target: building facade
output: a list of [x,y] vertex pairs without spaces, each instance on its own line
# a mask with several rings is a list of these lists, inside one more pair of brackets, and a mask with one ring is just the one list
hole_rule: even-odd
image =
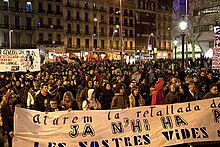
[[[153,52],[153,48],[157,48],[157,52],[161,50],[168,52],[170,48],[169,37],[172,33],[169,33],[170,23],[170,11],[167,7],[163,8],[163,4],[157,0],[140,0],[136,1],[132,0],[121,0],[122,4],[120,5],[120,0],[102,0],[98,1],[90,0],[50,0],[46,1],[42,0],[32,1],[28,0],[24,1],[20,0],[13,1],[7,0],[0,1],[0,12],[3,17],[0,18],[0,48],[12,48],[16,49],[21,48],[37,48],[42,49],[47,52],[74,52],[81,56],[83,56],[85,52],[109,52],[117,54],[119,53],[121,48],[120,41],[120,31],[122,31],[122,47],[123,53],[134,54],[138,49],[147,49],[150,44]],[[120,14],[122,14],[122,28],[120,28]],[[120,12],[120,6],[122,7],[122,12]]]
[[195,38],[193,38],[195,42],[201,49],[204,56],[208,57],[212,57],[213,53],[214,41],[214,25],[220,25],[220,1],[216,0],[211,0],[207,1],[203,0],[192,0],[194,1],[190,1],[190,9],[189,20],[191,24],[191,30],[192,28],[191,36]]

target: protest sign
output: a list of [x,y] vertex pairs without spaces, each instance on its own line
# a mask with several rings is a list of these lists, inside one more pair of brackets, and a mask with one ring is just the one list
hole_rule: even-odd
[[153,147],[166,146],[184,143],[210,141],[220,141],[220,98],[216,98],[214,99],[210,99],[191,102],[153,106],[147,106],[121,110],[102,110],[80,111],[75,111],[67,112],[69,111],[51,112],[47,113],[24,109],[22,108],[16,108],[14,119],[15,119],[14,130],[15,135],[13,139],[13,147],[17,147],[22,145],[22,147]]
[[220,47],[214,47],[213,53],[214,52],[212,60],[212,69],[220,69]]
[[40,70],[40,58],[39,49],[0,49],[0,71],[3,72],[15,72],[38,71]]

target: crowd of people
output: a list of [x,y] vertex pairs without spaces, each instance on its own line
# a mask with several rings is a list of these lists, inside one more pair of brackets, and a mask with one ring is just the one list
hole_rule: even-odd
[[[41,71],[32,73],[22,73],[18,72],[4,73],[0,73],[0,95],[1,105],[2,130],[3,134],[8,136],[9,147],[12,147],[13,129],[13,116],[15,106],[19,107],[36,110],[44,112],[50,112],[66,110],[70,111],[75,110],[101,110],[120,109],[145,106],[169,104],[193,101],[216,97],[220,96],[218,92],[220,82],[218,75],[215,75],[211,69],[209,60],[203,60],[203,68],[184,70],[179,65],[177,61],[168,59],[160,59],[158,60],[145,61],[132,64],[122,63],[119,61],[108,60],[99,62],[93,61],[65,63],[46,63],[41,66]],[[192,64],[188,66],[196,66]],[[201,65],[201,63],[196,64]]]

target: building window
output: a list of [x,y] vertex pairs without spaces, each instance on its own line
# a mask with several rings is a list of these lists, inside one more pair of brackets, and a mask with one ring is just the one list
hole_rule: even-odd
[[60,45],[61,43],[61,35],[59,34],[57,34],[57,41]]
[[104,49],[104,40],[101,40],[101,48]]
[[38,22],[38,27],[41,28],[43,24],[43,18],[41,17],[39,17]]
[[31,12],[32,6],[31,2],[26,2],[26,12]]
[[101,27],[101,30],[100,35],[104,36],[104,27]]
[[19,16],[15,16],[15,27],[18,28],[20,27],[20,17]]
[[93,26],[93,34],[97,34],[97,26]]
[[49,26],[52,25],[52,18],[48,18],[48,24]]
[[130,41],[130,48],[132,51],[133,47],[133,43],[134,42]]
[[32,23],[32,18],[28,17],[26,17],[26,27],[29,29],[31,29]]
[[114,24],[113,17],[110,17],[109,20],[109,24],[112,25]]
[[80,26],[81,25],[77,24],[77,34],[80,34]]
[[69,22],[67,26],[68,33],[71,33],[71,24]]
[[57,19],[57,26],[60,26],[61,22],[60,24],[60,19]]
[[127,41],[124,41],[124,49],[127,49]]
[[88,3],[86,1],[85,3],[85,7],[87,10],[88,6]]
[[90,20],[88,18],[88,13],[85,13],[85,21],[86,21]]
[[32,45],[32,34],[27,34],[27,43],[28,45]]
[[89,48],[89,39],[85,39],[85,48]]
[[9,33],[8,32],[4,32],[4,40],[5,46],[8,42],[9,44]]
[[43,36],[43,33],[39,33],[39,40],[42,44],[43,40],[44,37]]
[[130,33],[130,37],[133,37],[133,30],[130,30],[129,35]]
[[68,47],[72,47],[72,39],[70,38],[68,38]]
[[4,15],[4,28],[8,28],[9,26],[9,16],[8,15]]
[[76,13],[76,20],[79,21],[80,19],[80,14],[78,10]]
[[50,32],[48,35],[48,43],[51,44],[52,44],[52,34]]
[[88,35],[89,33],[89,26],[87,25],[85,25],[85,34]]
[[38,11],[42,11],[43,10],[43,6],[42,2],[38,2]]
[[4,1],[4,11],[8,11],[9,4],[7,0],[7,2]]
[[77,48],[80,48],[81,46],[80,38],[77,38]]
[[20,33],[15,33],[15,42],[16,46],[20,46]]
[[67,12],[67,18],[70,19],[71,17],[71,11],[69,9]]
[[114,12],[113,7],[110,7],[109,9],[109,13],[112,14]]
[[116,41],[116,49],[119,49],[119,41]]

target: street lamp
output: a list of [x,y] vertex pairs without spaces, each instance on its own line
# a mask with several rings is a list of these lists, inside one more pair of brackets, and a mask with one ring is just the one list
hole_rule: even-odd
[[175,51],[175,61],[176,59],[176,53],[177,55],[176,51],[178,42],[179,41],[175,38],[173,42]]
[[122,48],[122,32],[123,34],[122,29],[123,25],[122,24],[123,19],[122,18],[122,0],[120,0],[120,49],[121,63],[121,69],[123,66],[123,61]]
[[181,29],[182,43],[182,67],[184,70],[184,40],[186,33],[187,32],[185,32],[187,27],[187,23],[185,19],[181,19],[183,20],[179,23],[180,30]]
[[12,34],[13,30],[10,30],[9,33],[9,47],[11,50],[12,46]]
[[113,32],[111,42],[111,47],[113,50],[113,45],[114,43],[113,44],[115,33],[118,33],[118,29],[121,27],[118,25],[116,25]]
[[99,48],[99,34],[100,36],[99,31],[99,25],[100,21],[96,18],[94,18],[94,21],[97,22],[97,48]]
[[91,35],[92,39],[92,51],[94,51],[94,36],[96,36],[96,34],[93,34]]
[[152,36],[153,38],[153,35],[155,34],[151,33],[148,38],[148,45],[147,43],[148,47],[147,47],[149,52],[149,56],[151,59],[151,52],[153,48],[152,46],[154,46],[150,44],[150,40]]

